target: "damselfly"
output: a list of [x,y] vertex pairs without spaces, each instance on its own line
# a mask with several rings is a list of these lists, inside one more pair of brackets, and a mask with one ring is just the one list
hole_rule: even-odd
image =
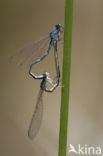
[[[59,85],[60,77],[59,61],[58,60],[57,45],[58,41],[62,40],[60,39],[61,35],[63,32],[63,28],[61,24],[57,24],[55,30],[54,30],[48,35],[43,38],[35,43],[20,50],[19,54],[11,58],[13,60],[18,62],[16,63],[22,68],[24,68],[28,66],[29,64],[29,74],[35,79],[42,79],[41,86],[40,84],[40,89],[36,105],[28,131],[28,136],[32,139],[34,138],[39,130],[41,124],[43,111],[42,96],[44,91],[49,92],[53,92],[58,85]],[[38,63],[42,61],[49,53],[52,47],[54,48],[54,58],[55,62],[56,74],[55,78],[53,79],[50,78],[50,74],[47,72],[42,73],[44,74],[39,75],[35,75],[32,71],[33,66]],[[46,50],[45,47],[48,43],[49,40],[49,43],[47,51],[43,54],[44,51]],[[18,59],[19,58],[20,58],[19,61],[17,61]],[[42,57],[39,56],[42,55]]]

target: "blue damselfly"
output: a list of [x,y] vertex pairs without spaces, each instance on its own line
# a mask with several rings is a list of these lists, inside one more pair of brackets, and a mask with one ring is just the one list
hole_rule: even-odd
[[[28,46],[27,46],[20,50],[18,54],[12,57],[11,56],[11,61],[12,61],[16,62],[19,66],[19,67],[23,69],[23,68],[27,68],[29,65],[29,74],[35,79],[39,79],[43,80],[41,82],[40,89],[36,105],[28,131],[28,136],[32,139],[34,138],[39,130],[41,124],[43,111],[42,96],[44,91],[49,92],[53,92],[58,85],[59,85],[60,79],[60,73],[58,57],[57,49],[57,45],[59,41],[63,40],[63,37],[61,39],[61,33],[62,35],[63,36],[63,32],[64,30],[61,24],[57,24],[55,30],[54,30],[48,35],[44,37],[38,41]],[[56,74],[55,78],[51,79],[50,76],[51,75],[47,72],[45,72],[40,75],[35,75],[32,71],[33,66],[38,63],[42,61],[49,53],[52,47],[53,47],[54,51],[54,58],[55,62]],[[48,44],[48,48],[47,49],[45,48]]]

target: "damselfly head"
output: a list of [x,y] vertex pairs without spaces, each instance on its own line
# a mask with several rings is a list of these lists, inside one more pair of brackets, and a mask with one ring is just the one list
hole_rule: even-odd
[[57,24],[56,27],[56,29],[60,29],[62,26],[62,24]]
[[47,72],[45,72],[43,73],[44,77],[46,77],[50,74]]
[[64,26],[63,28],[62,24],[57,24],[56,27],[56,29],[60,30],[60,33],[64,32]]

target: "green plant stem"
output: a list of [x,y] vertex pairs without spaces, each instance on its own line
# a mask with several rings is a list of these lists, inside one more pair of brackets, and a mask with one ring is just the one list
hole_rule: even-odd
[[63,71],[62,73],[63,77],[62,82],[63,87],[62,88],[61,103],[60,120],[60,124],[59,141],[59,156],[66,156],[67,146],[67,134],[68,120],[68,116],[69,108],[68,110],[69,104],[69,98],[70,82],[70,69],[71,55],[72,39],[72,27],[73,11],[73,0],[66,0],[65,17],[65,22],[64,29],[65,27],[64,36],[64,47],[63,64],[63,69],[62,67]]

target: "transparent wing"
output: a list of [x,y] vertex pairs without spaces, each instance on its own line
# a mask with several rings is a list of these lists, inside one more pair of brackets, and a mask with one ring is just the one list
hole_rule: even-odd
[[18,51],[15,55],[10,57],[10,62],[13,63],[14,63],[19,66],[20,69],[27,69],[30,65],[31,63],[35,61],[39,58],[47,51],[50,41],[50,35],[47,35],[45,36],[38,41],[27,46],[26,46]]
[[32,139],[35,137],[39,130],[41,125],[43,113],[43,105],[42,100],[43,90],[40,89],[37,101],[35,109],[33,114],[32,119],[29,126],[28,133],[29,138]]

